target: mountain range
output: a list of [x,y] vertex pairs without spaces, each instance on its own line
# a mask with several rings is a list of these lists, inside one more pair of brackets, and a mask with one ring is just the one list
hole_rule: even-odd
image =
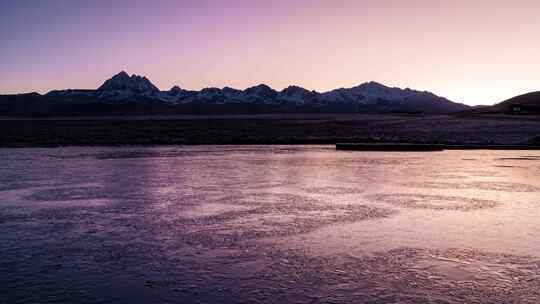
[[468,106],[454,102],[429,92],[391,87],[375,82],[368,82],[352,88],[341,88],[325,92],[311,91],[298,86],[290,86],[279,92],[266,85],[262,84],[242,90],[227,87],[223,88],[206,88],[199,91],[186,90],[176,86],[167,91],[161,91],[146,77],[121,72],[106,81],[97,90],[83,90],[77,89],[55,90],[43,95],[36,93],[0,96],[0,115],[44,116],[51,115],[81,115],[176,114],[180,113],[199,114],[216,114],[223,113],[232,114],[265,113],[390,113],[394,112],[435,113],[449,113],[467,110]]

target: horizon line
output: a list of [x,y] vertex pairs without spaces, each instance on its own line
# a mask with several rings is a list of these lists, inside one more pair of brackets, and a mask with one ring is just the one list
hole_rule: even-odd
[[247,86],[243,89],[239,89],[228,85],[221,86],[202,86],[198,89],[183,87],[175,83],[168,89],[164,90],[153,83],[151,79],[141,74],[129,73],[122,69],[120,72],[111,76],[105,80],[95,88],[55,88],[44,91],[35,90],[27,91],[4,92],[0,92],[0,95],[20,95],[36,93],[40,95],[46,95],[51,92],[71,90],[75,91],[79,90],[86,91],[97,91],[102,84],[116,76],[125,73],[130,77],[134,76],[144,78],[157,88],[161,92],[167,92],[176,87],[178,87],[183,90],[199,92],[206,89],[218,89],[222,90],[227,88],[242,91],[259,86],[264,85],[277,92],[281,92],[291,87],[298,87],[307,90],[307,91],[322,94],[342,89],[352,89],[367,84],[377,84],[392,89],[409,90],[419,92],[435,94],[435,96],[443,98],[455,103],[467,105],[472,107],[485,106],[492,106],[506,101],[512,98],[540,91],[530,91],[515,95],[506,99],[493,102],[489,104],[477,104],[473,105],[460,101],[452,100],[444,95],[430,90],[413,88],[409,86],[404,87],[393,85],[387,85],[382,82],[373,80],[365,81],[361,82],[357,85],[351,86],[342,86],[331,89],[323,90],[313,89],[309,89],[302,85],[298,84],[292,84],[285,86],[281,89],[277,89],[266,83],[262,82]]

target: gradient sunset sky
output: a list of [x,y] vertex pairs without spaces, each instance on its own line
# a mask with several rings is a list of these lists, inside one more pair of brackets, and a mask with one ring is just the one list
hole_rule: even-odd
[[343,87],[350,87],[372,80],[391,86],[407,87],[431,91],[455,101],[471,104],[491,104],[522,93],[540,90],[540,0],[534,0],[306,0],[152,0],[0,0],[0,94],[36,91],[43,93],[53,89],[76,88],[96,88],[107,78],[122,70],[146,76],[164,91],[176,84],[188,89],[229,86],[242,89],[262,82],[279,89],[294,84],[320,91]]

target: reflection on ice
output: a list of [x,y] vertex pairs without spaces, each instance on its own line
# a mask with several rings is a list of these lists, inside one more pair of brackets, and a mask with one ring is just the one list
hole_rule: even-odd
[[440,195],[403,194],[382,194],[373,196],[373,200],[408,208],[416,208],[438,210],[452,210],[469,211],[479,209],[491,208],[495,207],[499,204],[495,201],[473,198],[460,197]]
[[0,150],[3,165],[0,169],[0,292],[7,303],[63,302],[94,303],[200,302],[205,303],[363,303],[537,303],[540,287],[540,185],[538,159],[526,151],[448,151],[436,153],[373,153],[339,152],[328,146],[211,146],[206,147],[110,148],[22,149]]

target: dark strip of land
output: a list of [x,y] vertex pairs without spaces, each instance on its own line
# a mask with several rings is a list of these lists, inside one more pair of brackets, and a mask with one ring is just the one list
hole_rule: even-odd
[[520,145],[492,145],[488,144],[464,145],[429,144],[417,144],[395,143],[339,143],[335,145],[337,150],[352,151],[384,151],[407,152],[426,152],[450,150],[540,150],[540,146],[524,144]]
[[136,117],[37,119],[0,119],[0,147],[37,147],[82,146],[145,145],[263,144],[305,144],[370,143],[441,144],[465,147],[494,145],[540,145],[540,119],[533,117],[522,118],[509,116],[485,117],[442,115],[362,115],[340,114],[295,114],[290,115],[196,116],[161,117]]

